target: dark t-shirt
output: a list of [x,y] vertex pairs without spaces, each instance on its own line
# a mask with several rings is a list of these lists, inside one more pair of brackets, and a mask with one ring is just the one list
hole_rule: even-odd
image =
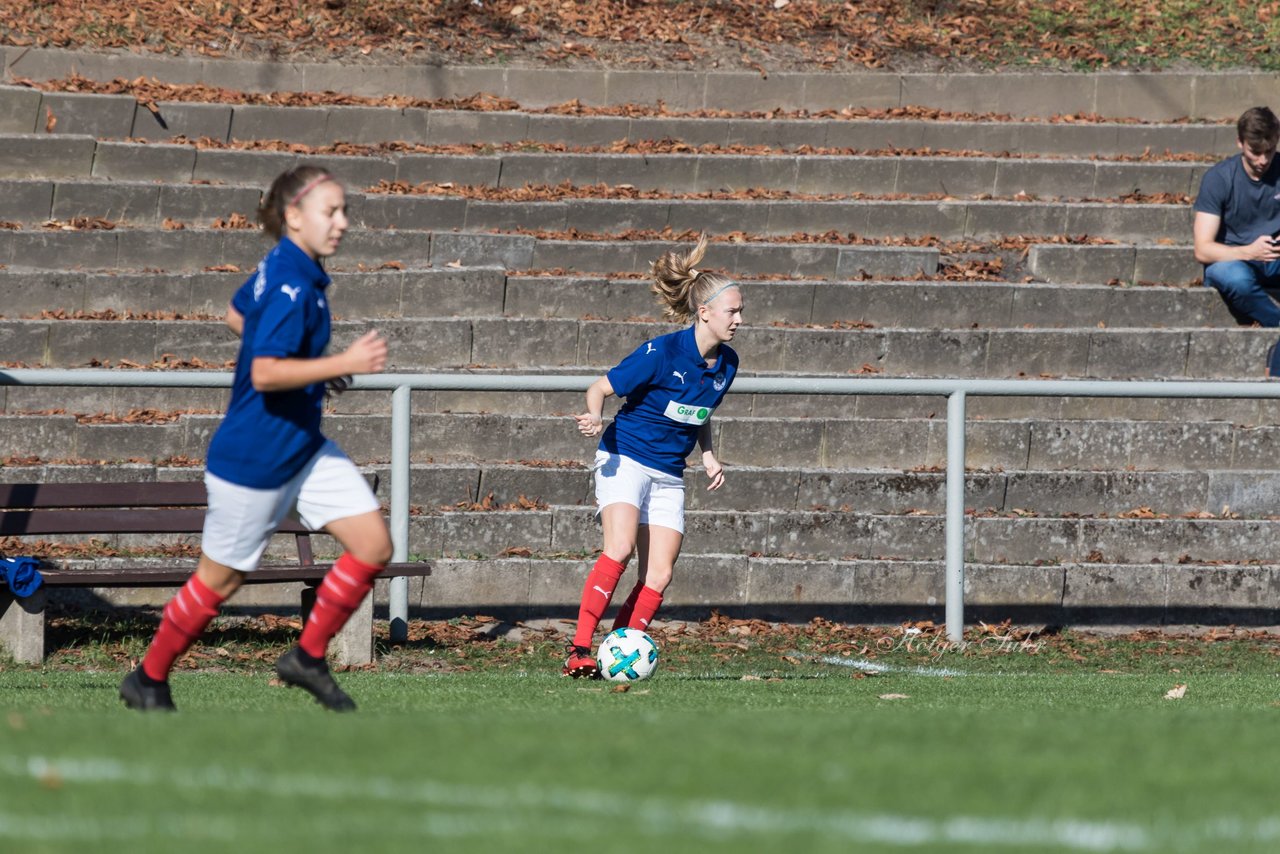
[[1199,191],[1193,210],[1219,216],[1222,220],[1217,237],[1218,242],[1234,246],[1250,244],[1261,235],[1273,235],[1280,231],[1280,156],[1273,159],[1266,173],[1257,181],[1251,180],[1244,169],[1242,155],[1235,155],[1211,167],[1202,177]]

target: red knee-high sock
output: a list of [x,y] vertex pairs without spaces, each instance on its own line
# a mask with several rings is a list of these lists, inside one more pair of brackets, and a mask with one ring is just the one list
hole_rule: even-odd
[[639,592],[629,624],[630,627],[637,628],[647,632],[651,622],[663,601],[663,594],[646,586]]
[[617,583],[625,568],[625,564],[615,560],[602,553],[587,576],[582,594],[577,627],[572,643],[577,646],[590,647],[594,633],[604,612],[608,606]]
[[316,599],[299,641],[302,650],[315,658],[324,658],[329,643],[360,605],[373,586],[374,580],[384,566],[365,563],[344,552],[326,574],[316,593]]
[[142,667],[147,676],[156,681],[165,681],[175,661],[186,652],[218,613],[218,609],[224,598],[213,592],[193,574],[184,586],[165,606],[161,623],[142,663]]
[[636,605],[637,599],[644,585],[643,580],[638,580],[625,601],[616,614],[612,627],[613,631],[623,628],[628,627]]

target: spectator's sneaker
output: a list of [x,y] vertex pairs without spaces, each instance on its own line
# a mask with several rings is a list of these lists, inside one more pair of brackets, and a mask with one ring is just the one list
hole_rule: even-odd
[[165,682],[148,684],[144,682],[141,676],[141,665],[125,677],[120,686],[119,695],[128,708],[143,711],[177,711],[171,696],[169,684]]
[[563,674],[576,679],[579,678],[596,679],[600,678],[599,670],[596,660],[587,647],[575,646],[569,646],[569,652],[563,668]]
[[302,688],[308,692],[322,705],[329,710],[337,712],[355,711],[357,705],[338,685],[333,678],[325,661],[314,663],[303,658],[301,648],[295,647],[278,659],[275,670],[280,679],[290,685]]

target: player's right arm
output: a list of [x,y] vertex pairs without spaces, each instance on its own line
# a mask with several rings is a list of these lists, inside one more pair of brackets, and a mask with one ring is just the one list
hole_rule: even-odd
[[1251,243],[1240,246],[1232,246],[1218,242],[1217,237],[1221,224],[1221,216],[1196,210],[1193,223],[1194,254],[1197,261],[1205,265],[1225,261],[1269,261],[1280,257],[1280,247],[1273,243],[1269,235],[1261,235]]
[[378,373],[385,368],[388,352],[387,343],[376,330],[370,330],[354,342],[342,353],[310,359],[288,357],[258,356],[254,358],[251,367],[251,382],[258,392],[276,392],[302,388],[313,384],[351,375]]
[[603,423],[602,416],[605,399],[615,393],[607,376],[595,380],[586,392],[586,412],[574,416],[579,430],[584,436],[591,437],[599,435],[603,430]]
[[236,309],[233,304],[229,304],[227,310],[224,320],[227,326],[239,337],[243,336],[244,317],[242,313]]

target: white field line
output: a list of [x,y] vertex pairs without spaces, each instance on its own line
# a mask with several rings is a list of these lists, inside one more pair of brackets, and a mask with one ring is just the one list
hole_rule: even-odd
[[[1256,822],[1228,818],[1184,825],[1138,823],[1125,821],[954,816],[941,819],[850,810],[774,807],[723,800],[694,801],[653,797],[619,798],[615,793],[528,784],[486,785],[373,777],[322,777],[215,765],[201,768],[144,765],[111,759],[0,755],[0,776],[41,784],[130,786],[208,792],[235,791],[291,803],[307,799],[332,801],[347,830],[356,822],[368,821],[371,834],[485,837],[500,827],[524,832],[574,836],[598,834],[602,821],[627,824],[626,831],[648,835],[683,834],[718,839],[740,836],[815,834],[824,838],[906,847],[971,844],[1027,850],[1049,846],[1095,852],[1197,850],[1205,844],[1280,842],[1280,819]],[[40,823],[0,812],[0,838],[49,839],[79,838],[92,829],[113,837],[123,821],[132,821],[135,834],[140,828],[135,816],[94,822],[60,814]],[[406,807],[402,820],[389,820],[385,812],[369,813],[355,805],[363,801]],[[165,836],[186,824],[176,816],[168,823],[143,822]],[[240,816],[228,822],[240,833],[266,820]],[[148,798],[148,814],[154,814],[154,798]],[[216,828],[205,832],[220,837],[224,831]]]
[[0,813],[0,839],[52,842],[71,842],[140,841],[144,839],[209,840],[233,843],[238,837],[236,826],[230,821],[212,821],[209,816],[188,815],[182,818],[171,815],[134,815],[97,819],[67,815],[64,809],[52,815]]
[[[824,656],[813,659],[821,663],[857,669],[865,672],[878,673],[907,673],[924,676],[945,677],[961,677],[971,675],[966,671],[952,669],[917,666],[906,667],[882,663],[860,658],[848,658],[837,656]],[[801,653],[791,653],[797,656]]]

